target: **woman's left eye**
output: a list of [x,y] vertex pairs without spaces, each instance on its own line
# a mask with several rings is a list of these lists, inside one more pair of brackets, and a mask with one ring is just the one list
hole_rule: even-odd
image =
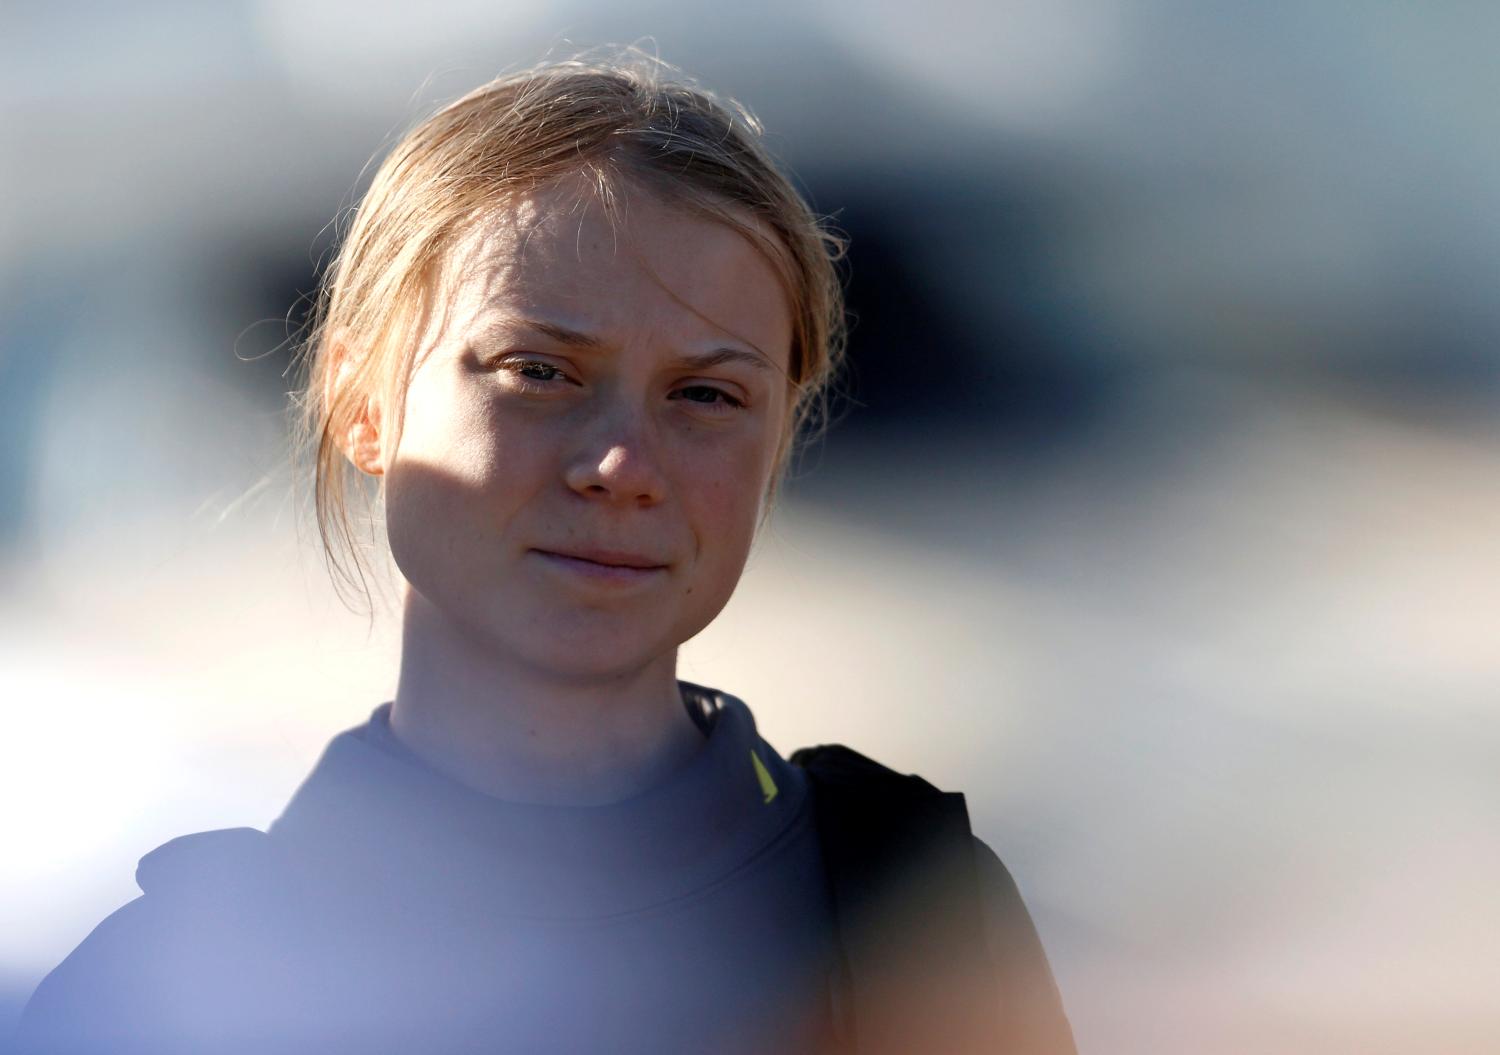
[[721,406],[725,408],[738,408],[744,406],[743,402],[722,389],[707,385],[692,385],[675,390],[670,397],[705,406]]

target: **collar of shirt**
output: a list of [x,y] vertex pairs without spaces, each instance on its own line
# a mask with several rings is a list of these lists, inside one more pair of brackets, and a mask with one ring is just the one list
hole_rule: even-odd
[[808,805],[805,777],[760,739],[749,707],[733,696],[683,683],[684,704],[708,727],[706,743],[690,762],[656,786],[630,799],[602,806],[570,807],[507,802],[475,791],[429,768],[396,739],[389,728],[389,703],[376,709],[368,723],[336,736],[270,832],[315,879],[384,898],[446,898],[458,905],[480,901],[506,915],[539,919],[593,919],[650,910],[712,888],[748,866],[789,831]]

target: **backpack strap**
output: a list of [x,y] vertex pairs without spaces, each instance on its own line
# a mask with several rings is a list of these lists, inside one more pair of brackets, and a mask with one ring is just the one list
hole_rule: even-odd
[[265,887],[276,871],[278,849],[266,833],[248,826],[200,832],[174,838],[141,858],[136,871],[136,881],[143,893],[156,896],[214,901]]
[[835,1026],[847,1050],[862,1055],[996,1051],[1002,1034],[995,969],[987,946],[973,839],[963,795],[943,792],[918,777],[899,774],[842,745],[828,745],[798,750],[789,759],[810,776],[815,819],[827,872],[842,963],[834,986]]

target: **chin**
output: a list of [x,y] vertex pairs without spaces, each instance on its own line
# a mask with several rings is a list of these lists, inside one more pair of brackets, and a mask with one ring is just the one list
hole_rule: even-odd
[[458,631],[494,661],[511,662],[534,673],[562,680],[605,680],[631,677],[654,664],[672,661],[678,647],[709,624],[729,597],[705,597],[692,606],[665,604],[584,605],[568,602],[550,604],[541,598],[496,590],[485,600],[470,591],[415,590],[429,611],[440,615],[440,622]]
[[598,642],[566,642],[560,647],[542,647],[516,651],[516,660],[535,671],[561,682],[574,681],[607,681],[631,678],[651,666],[675,655],[676,646],[661,648],[646,647],[634,642],[602,641]]
[[617,615],[601,616],[597,618],[569,618],[560,624],[545,620],[535,620],[522,627],[497,628],[492,637],[499,652],[513,656],[519,664],[564,680],[591,680],[629,677],[675,653],[680,640],[670,627],[653,628],[645,618],[628,619]]

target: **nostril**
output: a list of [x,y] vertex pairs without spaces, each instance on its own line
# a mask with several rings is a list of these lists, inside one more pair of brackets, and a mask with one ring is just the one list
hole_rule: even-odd
[[617,443],[601,454],[596,450],[584,454],[567,467],[566,484],[579,495],[587,498],[648,506],[656,503],[664,497],[666,482],[651,453],[636,446]]

